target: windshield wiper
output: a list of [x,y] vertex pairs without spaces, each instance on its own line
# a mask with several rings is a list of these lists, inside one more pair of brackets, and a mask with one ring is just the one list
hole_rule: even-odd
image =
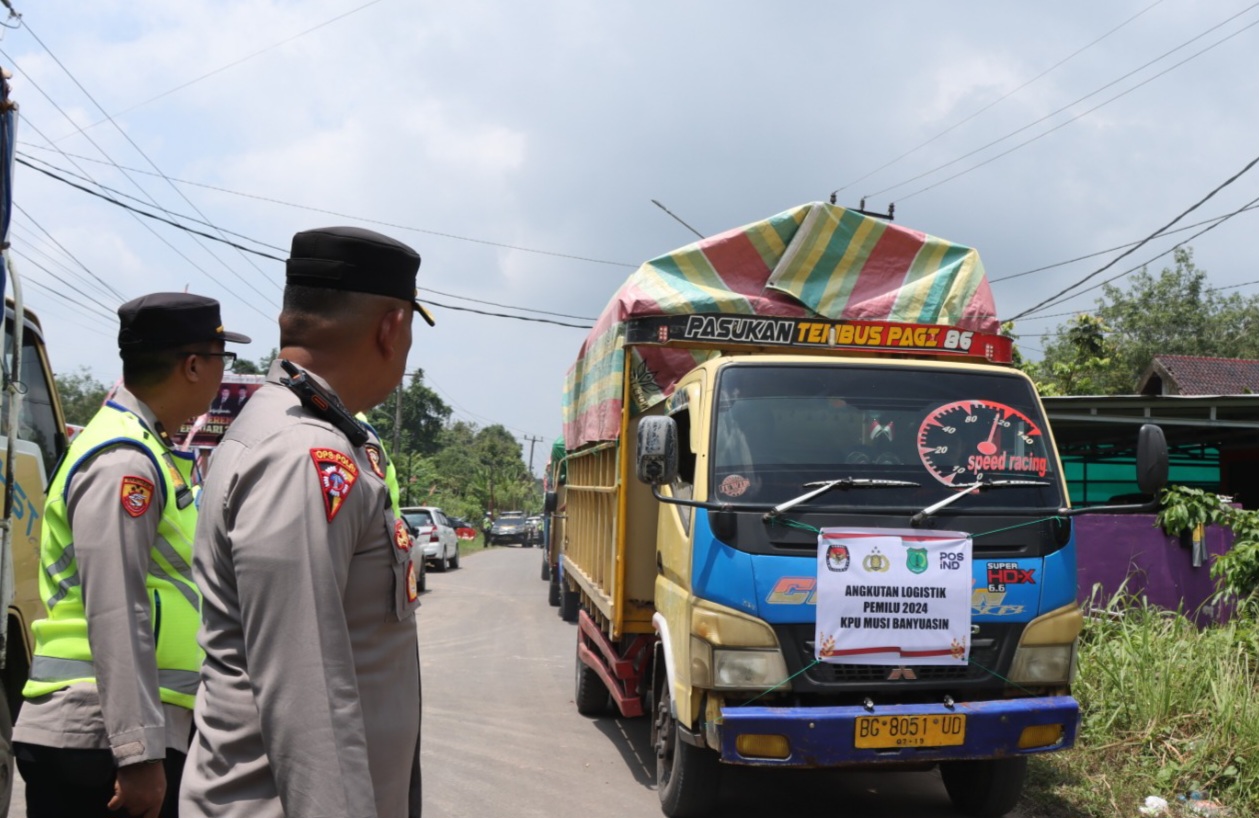
[[832,480],[803,483],[803,488],[814,488],[814,490],[775,506],[766,514],[766,518],[777,516],[796,506],[835,489],[897,487],[919,487],[920,483],[898,480],[853,478],[849,476]]
[[983,489],[1024,486],[1048,486],[1053,484],[1049,481],[1039,480],[1008,479],[1004,480],[982,480],[975,483],[958,487],[961,491],[925,508],[910,517],[911,525],[917,526],[927,517],[932,515],[955,502],[965,496],[976,493]]

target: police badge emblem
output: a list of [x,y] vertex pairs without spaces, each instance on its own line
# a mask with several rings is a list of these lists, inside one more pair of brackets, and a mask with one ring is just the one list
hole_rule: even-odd
[[149,509],[155,488],[153,483],[144,478],[136,476],[124,476],[121,481],[120,496],[122,507],[133,519],[141,516]]
[[341,452],[326,448],[312,448],[310,452],[318,475],[321,495],[324,503],[327,522],[331,523],[344,504],[358,476],[358,465],[350,458]]

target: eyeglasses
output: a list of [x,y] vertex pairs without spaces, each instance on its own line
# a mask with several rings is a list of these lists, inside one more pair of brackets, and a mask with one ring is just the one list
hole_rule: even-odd
[[223,359],[224,368],[228,370],[233,369],[237,358],[237,353],[233,352],[188,352],[183,355],[195,355],[205,357],[219,357]]

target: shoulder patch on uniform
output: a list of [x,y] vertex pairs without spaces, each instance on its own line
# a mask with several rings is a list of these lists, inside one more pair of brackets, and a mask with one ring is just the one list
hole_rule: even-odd
[[385,479],[385,471],[382,464],[383,460],[381,448],[374,444],[369,443],[364,445],[364,449],[373,472],[379,477]]
[[120,492],[120,498],[123,509],[134,518],[142,516],[149,508],[154,494],[155,488],[153,483],[147,479],[137,476],[124,476],[121,481]]
[[327,522],[331,523],[344,504],[358,476],[358,467],[354,460],[342,452],[328,448],[312,448],[310,452],[317,472],[325,508]]

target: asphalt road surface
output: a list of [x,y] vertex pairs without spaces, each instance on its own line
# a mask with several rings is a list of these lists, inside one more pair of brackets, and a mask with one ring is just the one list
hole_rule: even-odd
[[[546,601],[546,583],[540,580],[540,550],[507,547],[471,554],[457,571],[431,574],[419,614],[424,691],[423,734],[424,818],[482,818],[489,816],[564,818],[656,818],[662,815],[655,789],[655,758],[649,744],[648,719],[586,718],[577,713],[573,700],[576,640],[575,626],[562,622]],[[771,770],[726,767],[715,814],[725,818],[793,818],[822,811],[851,818],[929,818],[954,815],[938,773],[846,773],[812,770]]]
[[[443,574],[430,571],[419,618],[423,679],[423,734],[424,815],[428,818],[530,818],[657,818],[662,815],[655,789],[655,759],[649,744],[648,719],[586,718],[577,713],[573,700],[576,627],[561,621],[546,601],[546,584],[539,579],[541,551],[507,546],[465,556],[461,568]],[[822,812],[853,818],[931,818],[955,815],[937,773],[862,773],[807,770],[789,771],[726,767],[715,814],[725,818],[790,818]],[[11,816],[25,815],[21,777],[17,777]]]

